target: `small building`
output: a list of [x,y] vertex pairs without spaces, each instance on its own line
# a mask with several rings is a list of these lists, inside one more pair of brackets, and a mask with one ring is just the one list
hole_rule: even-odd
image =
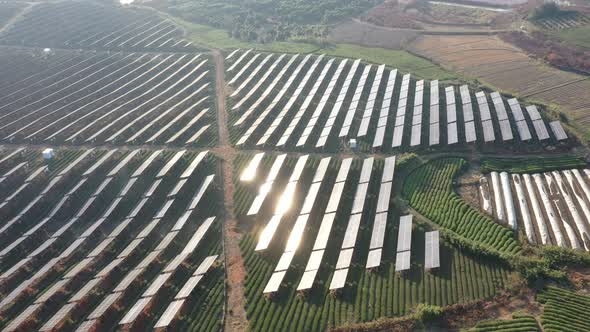
[[53,149],[49,148],[48,148],[44,150],[43,149],[42,154],[44,159],[46,160],[50,160],[54,158],[55,154]]
[[350,139],[349,144],[349,145],[351,149],[356,150],[357,148],[357,143],[356,139]]

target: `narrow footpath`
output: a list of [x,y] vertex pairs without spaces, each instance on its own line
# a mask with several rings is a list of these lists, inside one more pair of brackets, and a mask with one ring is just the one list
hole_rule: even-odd
[[224,203],[225,209],[224,213],[225,219],[223,234],[224,238],[224,253],[226,261],[226,302],[224,331],[231,332],[235,331],[239,332],[247,330],[248,323],[245,308],[244,286],[245,268],[239,245],[242,236],[238,230],[237,220],[234,215],[233,198],[234,193],[233,174],[233,163],[236,152],[230,141],[227,120],[228,122],[226,103],[224,57],[218,50],[212,50],[216,71],[216,85],[219,145],[214,151],[221,160],[221,169],[223,180]]

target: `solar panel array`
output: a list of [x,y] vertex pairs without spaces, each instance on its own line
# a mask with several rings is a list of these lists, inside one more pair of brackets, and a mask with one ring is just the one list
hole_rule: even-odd
[[495,141],[495,136],[492,118],[491,113],[487,99],[485,93],[480,91],[480,92],[476,93],[476,96],[478,103],[482,124],[484,139],[486,143]]
[[475,120],[472,101],[468,85],[464,85],[460,87],[460,91],[462,103],[463,114],[465,130],[466,142],[468,143],[475,142],[477,139],[476,128],[474,120]]
[[[382,81],[385,68],[385,64],[378,67],[369,95],[361,121],[360,127],[357,133],[357,137],[361,137],[366,135],[374,109],[375,102],[377,98],[378,91]],[[346,122],[347,133],[352,123],[352,116],[350,120]],[[360,93],[358,97],[360,100]]]
[[[181,252],[174,257],[159,274],[155,277],[141,296],[132,307],[119,322],[119,325],[123,325],[132,324],[154,298],[169,278],[173,275],[176,270],[183,262],[187,260],[194,251],[215,219],[215,217],[211,217],[206,220],[194,233]],[[168,245],[167,243],[165,246],[159,246],[147,256],[153,261]],[[135,270],[144,271],[145,262],[141,262],[139,266]],[[173,231],[167,234],[172,234],[176,235],[180,231]],[[208,265],[212,264],[212,261],[207,261]],[[185,298],[191,293],[188,293]]]
[[400,272],[410,269],[410,253],[411,247],[412,225],[412,215],[401,216],[399,226],[397,246],[396,264],[395,271]]
[[335,123],[336,119],[342,108],[347,94],[351,86],[352,81],[359,66],[361,60],[357,59],[353,64],[343,84],[340,89],[337,99],[331,111],[325,124],[315,145],[316,148],[320,147],[324,147]]
[[496,112],[496,116],[499,124],[502,138],[503,141],[508,141],[514,139],[511,127],[510,120],[508,119],[508,115],[506,110],[505,105],[501,96],[498,92],[494,92],[489,96],[491,96],[494,106]]
[[366,269],[379,267],[381,263],[381,258],[387,225],[387,221],[392,190],[396,158],[395,156],[385,158],[385,161],[381,183],[376,211],[370,243],[368,256],[366,265]]
[[268,174],[264,184],[261,186],[257,195],[253,201],[251,206],[247,214],[249,216],[255,215],[259,212],[261,207],[272,188],[275,180],[278,175],[281,168],[282,167],[287,156],[285,153],[276,157],[271,167],[269,174]]
[[532,137],[527,123],[521,107],[517,99],[513,98],[508,100],[509,107],[516,123],[518,133],[521,141],[529,141]]
[[296,251],[298,248],[302,238],[318,194],[321,187],[330,162],[332,158],[328,157],[322,159],[319,164],[305,199],[299,215],[291,231],[286,244],[285,249],[272,275],[263,292],[265,294],[273,293],[278,291],[282,282],[285,273],[289,268]]
[[[340,131],[338,137],[344,137],[348,136],[354,117],[356,111],[361,98],[361,95],[365,87],[366,82],[369,74],[372,67],[371,65],[366,65],[359,80],[352,99],[345,117],[344,122]],[[378,69],[377,76],[382,75],[383,71],[380,66]],[[376,85],[376,79],[374,83]],[[372,113],[372,107],[370,111]]]
[[[44,324],[41,330],[46,331],[55,329],[65,318],[90,292],[94,288],[103,282],[105,277],[118,265],[137,248],[138,242],[146,238],[160,219],[155,218],[121,252],[116,259],[103,268],[95,277],[82,286],[79,291],[74,293],[70,300]],[[135,217],[132,211],[115,229],[84,258],[75,265],[59,280],[57,284],[49,289],[37,299],[36,304],[45,303],[73,280],[88,266],[93,263],[107,248],[112,242],[120,236],[123,230],[129,226]],[[57,257],[41,268],[35,276],[27,281],[28,288],[32,286],[33,282],[37,282],[59,262],[64,260],[94,232],[100,224],[107,220],[114,209],[110,206],[104,214],[67,248]],[[117,300],[121,293],[115,292],[104,299],[103,304],[99,306],[91,316],[90,321],[100,316]],[[154,155],[158,155],[161,151],[156,151],[149,156],[136,171],[137,176],[129,179],[128,184],[133,183],[154,160]],[[191,175],[199,162],[203,159],[207,152],[205,151],[196,156],[181,177],[187,177]],[[10,323],[13,328],[17,328],[34,310],[26,310]],[[122,281],[127,284],[140,274],[144,268],[136,269]],[[113,202],[120,202],[128,189],[128,185],[125,186]],[[68,222],[64,227],[70,227],[78,217]],[[141,200],[137,207],[145,207],[145,201]],[[155,259],[156,256],[150,254],[145,258]],[[121,171],[120,162],[114,169]],[[140,262],[140,266],[146,266],[146,260]],[[125,158],[121,162],[127,163],[129,159]],[[160,210],[167,209],[167,203]],[[13,292],[13,297],[19,294]],[[84,204],[84,210],[88,204]],[[57,232],[63,233],[63,229]],[[165,164],[162,169],[166,168]]]
[[266,250],[271,242],[284,214],[291,208],[293,198],[295,197],[297,186],[306,164],[309,156],[305,155],[299,157],[288,182],[279,199],[273,215],[261,233],[255,250],[258,251]]
[[402,83],[400,92],[400,96],[397,109],[395,122],[395,126],[393,132],[393,138],[392,147],[396,148],[401,146],[402,144],[403,135],[405,122],[405,118],[407,106],[409,87],[411,75],[409,74],[405,74],[402,79]]
[[558,121],[553,121],[549,123],[550,127],[552,130],[556,139],[560,141],[562,140],[566,140],[568,137],[565,131],[562,126],[562,124]]
[[264,152],[262,152],[254,155],[247,167],[243,170],[240,179],[240,181],[248,182],[252,181],[256,178],[257,174],[258,168],[262,159],[264,156]]
[[168,327],[182,307],[187,299],[210,268],[217,259],[218,255],[214,255],[205,258],[192,275],[185,283],[177,294],[172,302],[167,307],[154,326],[155,329]]
[[533,124],[538,140],[541,141],[548,139],[550,137],[545,124],[536,106],[532,105],[526,107],[527,112]]
[[429,132],[429,145],[432,146],[440,144],[440,97],[439,84],[438,80],[430,81],[430,114],[429,125],[430,123]]
[[[383,145],[386,128],[389,116],[389,112],[393,97],[395,86],[395,82],[397,78],[397,69],[389,71],[389,76],[379,117],[377,125],[376,132],[373,142],[373,148],[381,147]],[[366,136],[371,117],[371,115],[365,114],[361,122],[357,137]]]
[[460,140],[458,139],[457,120],[457,111],[455,95],[455,91],[453,86],[445,88],[447,107],[447,136],[448,142],[447,140],[448,145],[456,144]]
[[414,103],[414,110],[413,114],[412,123],[411,139],[410,146],[418,146],[421,144],[422,124],[423,110],[424,88],[424,80],[421,80],[416,83],[416,89]]
[[356,244],[357,235],[360,227],[360,222],[364,208],[364,204],[366,199],[367,191],[371,176],[373,167],[374,158],[370,158],[364,159],[358,184],[355,194],[351,213],[344,237],[339,257],[337,266],[329,287],[330,290],[336,290],[344,287],[348,273],[353,251]]

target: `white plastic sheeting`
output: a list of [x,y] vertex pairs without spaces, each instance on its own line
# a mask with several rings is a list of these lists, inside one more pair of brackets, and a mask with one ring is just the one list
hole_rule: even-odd
[[550,245],[551,241],[548,229],[539,202],[535,193],[534,185],[531,176],[528,174],[524,174],[523,177],[526,188],[536,222],[540,235],[540,240],[543,245]]
[[501,187],[499,174],[496,172],[491,172],[492,185],[492,189],[494,194],[494,202],[495,206],[494,206],[496,214],[498,220],[503,221],[505,220],[504,210],[504,206],[501,191]]
[[549,220],[549,223],[557,245],[561,247],[565,247],[566,243],[565,239],[562,233],[557,220],[558,216],[554,210],[551,202],[549,198],[549,193],[541,175],[542,174],[534,174],[533,177],[542,202]]
[[570,223],[569,217],[566,210],[563,205],[564,204],[560,196],[558,187],[550,173],[545,173],[544,176],[547,183],[549,197],[552,199],[558,212],[559,213],[555,215],[561,220],[561,223],[564,227],[573,249],[579,249],[581,247],[574,229]]
[[527,202],[525,193],[522,184],[522,180],[519,174],[513,174],[512,178],[516,193],[523,222],[528,241],[531,243],[536,243],[536,239],[533,225]]
[[493,210],[490,196],[490,192],[489,183],[486,177],[482,177],[480,180],[480,184],[479,188],[481,200],[481,206],[483,210],[487,213],[491,215],[493,215]]
[[[569,212],[572,217],[576,227],[582,239],[582,243],[585,249],[588,251],[590,250],[590,245],[587,244],[585,240],[586,238],[590,238],[590,232],[587,225],[582,218],[580,213],[577,208],[573,198],[568,189],[565,182],[561,176],[560,172],[551,172],[556,181],[556,184],[569,210]],[[545,175],[548,176],[548,174]]]
[[507,172],[503,172],[500,174],[502,189],[503,193],[504,203],[506,210],[507,221],[511,228],[516,230],[517,228],[516,213],[512,193],[510,182],[510,178]]

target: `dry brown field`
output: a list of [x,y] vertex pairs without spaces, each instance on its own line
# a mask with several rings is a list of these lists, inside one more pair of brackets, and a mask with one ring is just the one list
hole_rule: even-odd
[[505,42],[494,36],[438,36],[424,35],[416,39],[414,43],[410,46],[412,51],[464,76],[476,78],[483,83],[513,94],[521,98],[527,98],[559,107],[559,110],[567,114],[571,124],[587,134],[590,132],[590,78],[550,67],[528,56],[519,49]]

